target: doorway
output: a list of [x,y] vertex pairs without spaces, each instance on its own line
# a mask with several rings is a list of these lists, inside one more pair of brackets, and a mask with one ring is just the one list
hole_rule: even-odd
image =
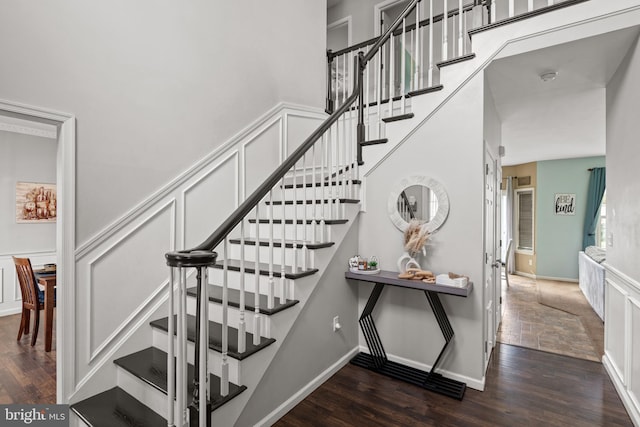
[[[0,100],[0,115],[15,118],[35,124],[47,124],[57,129],[55,157],[56,169],[55,173],[57,189],[57,216],[55,230],[55,259],[57,266],[57,282],[61,284],[56,291],[56,327],[55,331],[56,341],[56,403],[64,403],[74,387],[73,380],[73,373],[75,362],[74,348],[75,322],[73,309],[75,302],[75,187],[76,168],[75,163],[76,141],[75,116],[44,108],[31,106],[10,101]],[[44,332],[40,331],[39,337],[44,342]]]

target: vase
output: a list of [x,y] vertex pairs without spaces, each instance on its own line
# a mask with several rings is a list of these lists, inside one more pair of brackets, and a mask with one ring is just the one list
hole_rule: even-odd
[[408,253],[406,252],[402,255],[401,255],[397,262],[397,267],[399,272],[402,273],[406,272],[410,268],[414,268],[421,269],[419,263]]

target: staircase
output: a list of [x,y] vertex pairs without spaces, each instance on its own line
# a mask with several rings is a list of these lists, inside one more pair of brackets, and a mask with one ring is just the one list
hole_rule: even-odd
[[[292,329],[315,289],[323,284],[322,277],[330,264],[343,265],[346,261],[339,249],[360,211],[360,168],[363,164],[363,149],[370,147],[384,151],[392,134],[387,127],[420,119],[410,110],[414,100],[441,91],[446,83],[439,79],[436,69],[474,59],[469,42],[460,42],[453,57],[437,63],[431,57],[428,73],[412,80],[410,90],[405,90],[404,72],[398,93],[394,84],[383,89],[382,76],[366,65],[379,59],[384,45],[416,29],[406,28],[405,18],[415,12],[421,1],[413,0],[387,32],[367,45],[368,54],[356,54],[354,49],[330,55],[329,73],[332,59],[345,70],[340,87],[351,85],[351,96],[329,90],[328,106],[331,116],[266,179],[206,241],[192,249],[166,254],[172,277],[168,316],[155,319],[147,326],[153,345],[112,361],[117,367],[117,386],[71,405],[72,410],[87,426],[146,426],[205,425],[228,426],[234,425]],[[475,8],[461,5],[454,20]],[[387,78],[393,82],[395,78],[392,71]],[[430,22],[437,21],[431,10]],[[421,49],[418,41],[411,48]]]

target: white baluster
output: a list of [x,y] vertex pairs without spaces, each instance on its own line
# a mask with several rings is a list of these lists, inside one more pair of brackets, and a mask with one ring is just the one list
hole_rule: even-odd
[[492,23],[496,22],[497,11],[496,0],[492,1],[490,9],[490,15],[491,23]]
[[463,20],[463,4],[462,0],[459,0],[458,9],[458,29],[459,33],[458,40],[458,55],[460,56],[464,55],[464,43]]
[[390,56],[389,81],[389,97],[388,106],[387,117],[393,117],[393,106],[394,102],[393,99],[395,95],[395,70],[396,66],[395,59],[395,46],[393,33],[391,33],[389,41]]
[[[261,325],[261,319],[259,305],[260,307],[260,265],[259,245],[255,244],[255,258],[254,267],[255,271],[254,280],[254,320],[253,343],[255,345],[260,345]],[[259,203],[256,207],[255,219],[256,217],[256,224],[259,224]],[[260,235],[259,230],[259,226],[257,226],[255,239],[258,241]]]
[[178,416],[181,420],[179,426],[185,426],[188,421],[187,397],[189,382],[187,371],[187,321],[186,298],[186,269],[180,268],[180,280],[178,294],[179,298],[178,303],[178,325],[177,323],[178,333],[177,339],[179,348],[178,351],[179,362],[177,362],[177,389],[177,400],[181,403],[178,403]]
[[380,139],[382,138],[382,130],[381,103],[382,81],[382,74],[381,70],[382,58],[382,49],[379,49],[378,53],[374,56],[377,58],[377,63],[375,68],[377,87],[376,93],[377,111],[377,138]]
[[534,7],[533,0],[528,0],[528,12],[529,12],[533,11]]
[[[302,202],[303,210],[302,225],[303,223],[303,233],[302,237],[303,241],[302,256],[302,266],[303,270],[307,270],[307,265],[308,251],[307,242],[308,238],[307,233],[307,226],[306,226],[308,217],[307,206],[307,202],[306,197],[303,197],[301,201]],[[303,168],[302,168],[303,189],[305,189],[305,194],[306,196],[307,174],[307,155],[306,152],[303,156],[302,162]],[[281,295],[281,298],[284,304],[286,296],[285,289],[283,286],[283,291]],[[297,244],[297,238],[293,245],[295,251]],[[294,251],[294,265],[297,265],[295,253]],[[297,231],[297,224],[296,229]]]
[[422,48],[421,50],[422,42],[422,32],[420,24],[420,15],[421,7],[420,9],[421,2],[419,1],[416,6],[416,14],[415,43],[415,66],[413,82],[413,90],[422,89],[422,83],[421,79],[422,69]]
[[[286,243],[285,236],[286,235],[284,226],[282,230],[281,241],[280,280],[280,296],[284,291],[286,279],[285,276],[286,263],[285,254]],[[294,239],[296,238],[297,218],[297,196],[294,190],[293,207],[294,216],[293,220],[294,234]],[[281,191],[282,215],[282,224],[284,225],[286,221],[285,196],[285,192]],[[294,185],[297,184],[295,172],[296,166],[294,163],[293,170],[293,175]],[[281,179],[281,185],[284,189],[284,178]],[[293,260],[293,265],[295,265],[297,261]]]
[[[316,147],[317,143],[314,143],[312,150],[312,181],[311,186],[312,190],[311,194],[312,200],[312,208],[311,223],[309,224],[303,224],[303,227],[308,227],[310,224],[312,234],[311,238],[313,243],[317,243],[317,230],[316,226],[317,214],[317,208],[316,199],[317,195],[316,178]],[[305,187],[305,189],[303,189],[303,193],[306,197],[307,192]]]
[[[271,309],[274,308],[274,236],[273,213],[274,208],[273,201],[273,192],[272,189],[269,193],[269,256],[268,260],[269,264],[268,289],[267,298],[267,308]],[[281,225],[281,230],[284,236],[285,225],[283,218]],[[282,210],[284,211],[285,207],[283,203]],[[284,188],[282,188],[282,194],[284,194]]]
[[515,12],[515,0],[509,0],[508,5],[508,15],[510,18],[514,16]]
[[339,86],[338,88],[339,82],[339,66],[340,56],[335,57],[335,85],[334,83],[335,91],[335,107],[336,109],[339,105],[340,98],[339,97]]
[[[240,272],[239,295],[240,300],[239,303],[239,314],[238,337],[238,352],[241,353],[246,351],[246,321],[245,316],[246,306],[245,295],[245,220],[243,219],[240,224]],[[259,228],[259,219],[256,222],[256,228]]]
[[402,28],[401,51],[401,82],[400,95],[402,96],[401,105],[401,114],[405,114],[405,105],[404,98],[406,90],[406,18],[403,18],[402,23]]
[[547,0],[547,4],[548,6],[552,6],[554,4],[554,0]]
[[170,278],[168,290],[169,294],[168,307],[168,327],[167,366],[167,400],[168,412],[167,421],[169,427],[175,426],[174,420],[175,416],[174,410],[176,377],[175,368],[175,350],[174,337],[175,331],[174,308],[175,267],[170,267]]
[[427,87],[431,87],[435,84],[433,82],[434,62],[434,28],[435,24],[433,20],[434,16],[433,13],[433,0],[429,0],[429,31],[428,62]]
[[442,40],[442,60],[444,61],[448,59],[448,9],[447,0],[444,0],[443,18]]
[[[200,305],[201,305],[200,327],[199,348],[194,351],[199,351],[199,372],[194,374],[198,375],[198,382],[199,388],[198,393],[199,403],[198,412],[200,425],[207,425],[207,417],[210,416],[207,409],[207,404],[209,397],[208,353],[209,322],[208,307],[209,309],[208,298],[208,267],[200,267],[202,280],[201,285]],[[223,284],[223,321],[222,325],[223,335],[223,349],[224,347],[224,340],[227,323],[224,317],[225,311],[225,305],[224,290],[226,288]],[[224,396],[226,394],[220,393]]]
[[[228,237],[225,237],[223,245],[224,256],[223,267],[223,280],[222,303],[222,354],[221,377],[220,392],[221,396],[227,396],[229,392],[229,376],[228,353],[228,255]],[[204,349],[208,347],[208,334],[207,332],[206,339],[201,341],[201,345]],[[208,316],[206,320],[208,330]]]
[[322,137],[321,155],[320,182],[320,198],[321,202],[320,211],[320,230],[321,234],[320,239],[322,241],[327,241],[326,234],[325,212],[326,200],[326,194],[325,196],[327,184],[325,181],[325,170],[327,166],[327,139],[330,138],[330,128]]

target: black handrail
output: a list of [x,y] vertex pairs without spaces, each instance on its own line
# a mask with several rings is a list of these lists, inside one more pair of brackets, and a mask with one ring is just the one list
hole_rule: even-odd
[[416,218],[415,215],[413,208],[405,192],[406,191],[402,191],[400,196],[401,196],[405,204],[408,208],[411,220]]

